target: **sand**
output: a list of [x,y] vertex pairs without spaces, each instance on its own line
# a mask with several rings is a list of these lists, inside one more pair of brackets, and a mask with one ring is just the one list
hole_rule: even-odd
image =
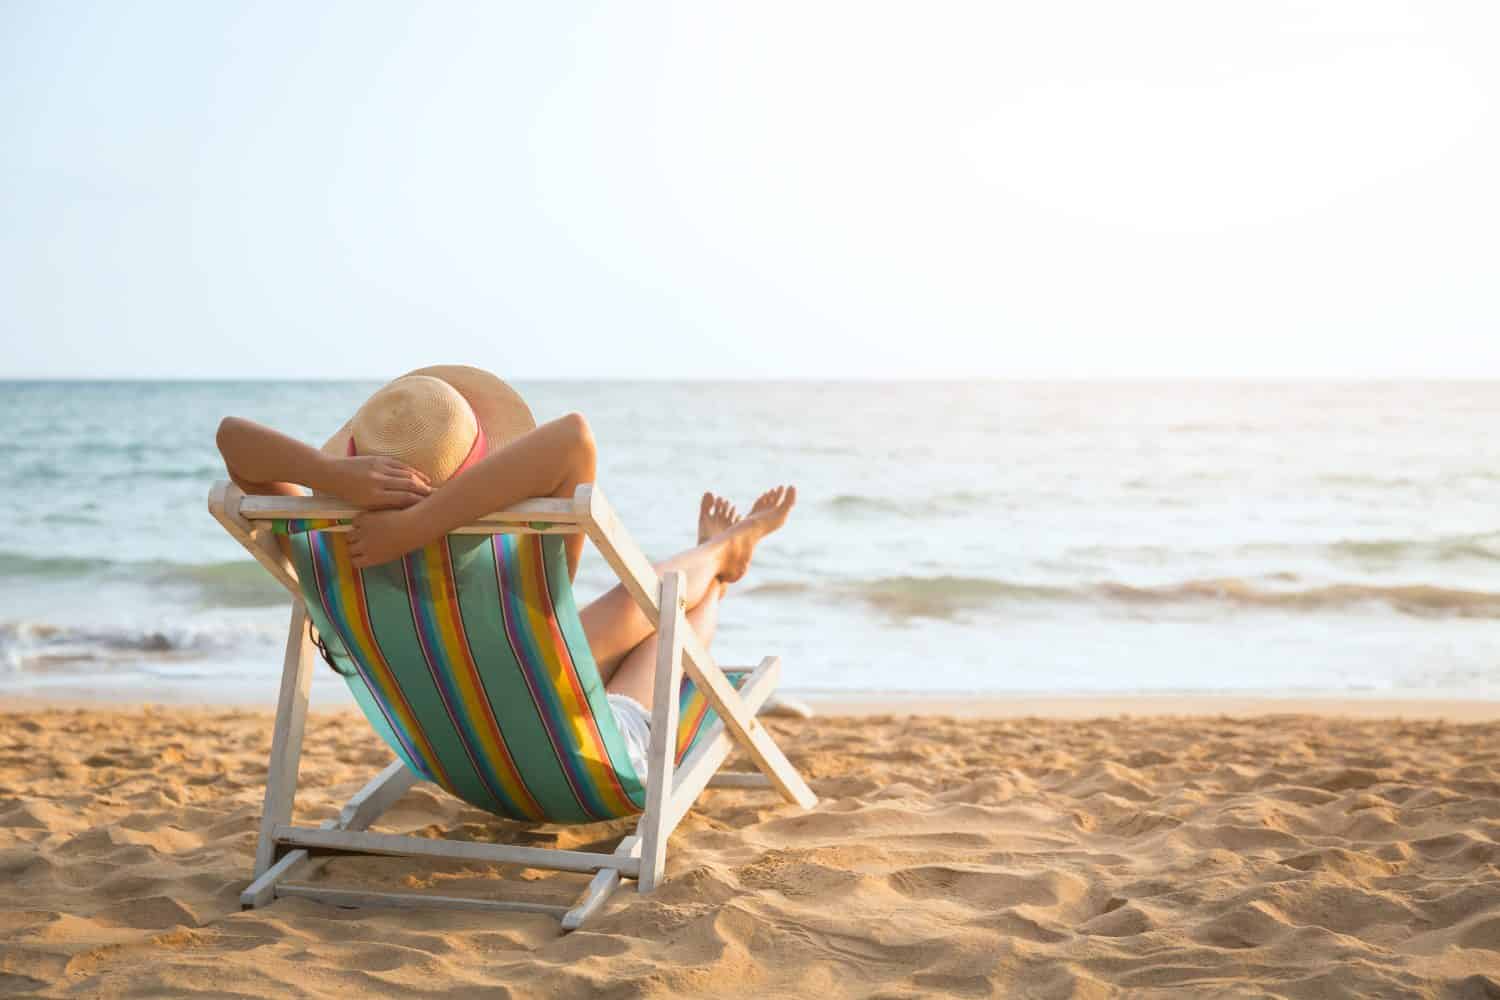
[[[585,930],[565,936],[546,915],[342,909],[286,898],[263,910],[240,912],[236,897],[249,878],[271,717],[248,709],[25,708],[0,715],[0,995],[81,996],[819,996],[1083,996],[1500,997],[1500,722],[1364,719],[1353,713],[1073,719],[869,715],[768,722],[823,800],[807,814],[754,790],[710,790],[671,841],[668,883],[651,897],[624,890]],[[320,875],[363,884],[571,901],[585,877],[485,865],[346,858]],[[311,719],[298,821],[322,821],[390,756],[354,714],[340,712]],[[521,830],[419,785],[387,817],[383,830],[566,846],[610,846],[625,827]]]

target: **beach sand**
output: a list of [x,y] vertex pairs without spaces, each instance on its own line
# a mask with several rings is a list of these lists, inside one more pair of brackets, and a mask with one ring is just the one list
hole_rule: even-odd
[[[624,890],[582,931],[564,936],[553,918],[538,915],[339,909],[292,898],[242,913],[236,897],[249,878],[271,726],[270,714],[243,709],[24,706],[0,716],[0,995],[83,996],[820,996],[1080,996],[1500,997],[1500,720],[1492,706],[1379,703],[1390,719],[1367,718],[1371,705],[1317,704],[1320,714],[1254,714],[1267,705],[1142,702],[1130,717],[1077,700],[1047,719],[1014,717],[998,702],[953,706],[967,715],[895,715],[879,700],[847,705],[848,714],[767,722],[823,800],[808,814],[757,790],[710,790],[671,840],[667,883],[651,897]],[[370,885],[570,902],[587,878],[499,866],[342,858],[317,875]],[[354,713],[311,718],[297,820],[326,820],[390,755]],[[414,788],[380,825],[391,831],[575,847],[612,845],[629,824],[524,830],[464,806],[428,785]]]

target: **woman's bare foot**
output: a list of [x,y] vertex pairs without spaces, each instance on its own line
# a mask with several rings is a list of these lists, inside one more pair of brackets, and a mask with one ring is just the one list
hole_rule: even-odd
[[734,507],[728,500],[706,491],[701,502],[698,522],[697,543],[700,545],[717,535],[723,533],[739,519]]
[[749,514],[732,524],[715,538],[725,544],[718,579],[730,584],[740,579],[747,570],[756,545],[768,534],[778,529],[785,523],[796,500],[796,488],[792,486],[779,486],[761,495],[754,504]]

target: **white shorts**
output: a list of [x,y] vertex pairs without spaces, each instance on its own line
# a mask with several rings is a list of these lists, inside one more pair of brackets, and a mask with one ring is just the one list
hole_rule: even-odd
[[646,783],[648,772],[647,753],[650,743],[650,715],[638,701],[626,695],[615,693],[607,693],[607,700],[612,710],[619,730],[625,742],[629,758],[642,784]]

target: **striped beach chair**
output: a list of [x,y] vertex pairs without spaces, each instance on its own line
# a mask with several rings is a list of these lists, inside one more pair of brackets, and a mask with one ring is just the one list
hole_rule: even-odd
[[[293,604],[253,880],[240,897],[245,907],[263,906],[279,896],[301,896],[341,905],[436,906],[552,912],[570,931],[599,909],[625,877],[648,893],[663,879],[667,839],[704,788],[712,784],[770,788],[807,809],[817,801],[755,716],[779,681],[780,659],[768,656],[751,670],[719,668],[684,617],[681,573],[661,578],[625,532],[598,487],[583,485],[571,499],[535,499],[492,514],[390,564],[357,571],[350,562],[344,532],[357,510],[331,498],[250,496],[222,481],[209,492],[210,513],[292,594]],[[561,535],[586,532],[660,635],[647,774],[639,775],[629,759],[578,617]],[[573,906],[340,888],[292,880],[306,862],[333,853],[489,861],[595,874]],[[355,702],[397,757],[346,804],[339,817],[314,828],[291,823],[311,675],[319,654],[346,680]],[[473,806],[516,821],[577,824],[638,817],[635,830],[611,853],[439,840],[372,832],[369,827],[417,781],[430,781]],[[734,745],[744,747],[757,772],[718,773]]]

